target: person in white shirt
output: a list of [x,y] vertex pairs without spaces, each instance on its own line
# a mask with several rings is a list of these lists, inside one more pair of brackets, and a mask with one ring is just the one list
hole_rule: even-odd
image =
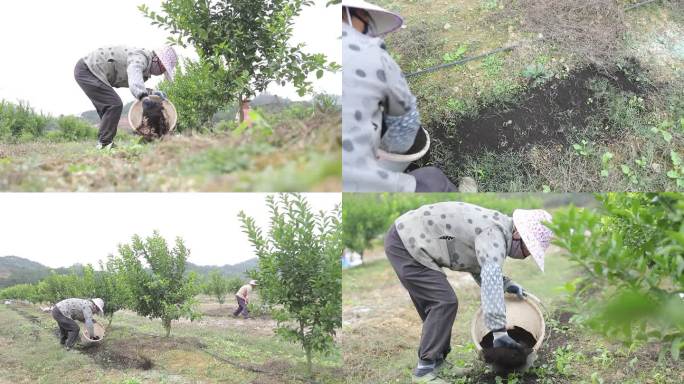
[[233,312],[233,316],[236,317],[242,314],[245,319],[249,318],[249,314],[247,306],[249,303],[250,298],[253,288],[258,285],[256,280],[252,280],[247,284],[243,285],[237,292],[235,295],[238,304],[238,308]]

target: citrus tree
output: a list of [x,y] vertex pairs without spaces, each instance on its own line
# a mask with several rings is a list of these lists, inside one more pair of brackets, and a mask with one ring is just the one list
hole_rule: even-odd
[[94,291],[92,297],[98,297],[104,300],[105,304],[104,313],[108,320],[108,325],[111,325],[114,313],[122,309],[127,308],[131,299],[130,290],[124,274],[121,270],[120,265],[115,257],[110,255],[105,263],[99,261],[101,271],[94,276]]
[[[185,72],[180,78],[186,89],[188,80],[197,79],[202,81],[205,86],[192,87],[193,93],[173,84],[165,86],[169,97],[181,106],[193,103],[212,103],[204,108],[199,108],[205,116],[194,115],[206,123],[215,112],[233,102],[242,102],[265,90],[270,83],[292,84],[301,96],[312,91],[311,82],[307,79],[310,74],[322,77],[326,69],[337,70],[340,66],[326,62],[325,55],[305,53],[303,43],[292,46],[288,43],[292,36],[294,20],[300,14],[303,7],[313,5],[313,0],[165,0],[161,4],[162,14],[156,13],[143,4],[138,9],[156,25],[172,33],[169,42],[182,46],[193,45],[199,56],[199,64],[186,63]],[[194,111],[179,110],[179,116],[192,115]]]
[[239,215],[243,229],[253,246],[258,257],[258,269],[251,274],[259,281],[259,293],[265,304],[270,307],[273,316],[278,322],[277,333],[283,337],[301,344],[306,354],[308,375],[312,375],[312,352],[330,352],[334,347],[334,336],[341,323],[341,270],[339,259],[342,252],[340,213],[338,208],[331,212],[313,213],[306,199],[298,194],[282,194],[277,198],[269,195],[266,200],[270,211],[271,225],[267,233],[257,226],[253,218],[242,211]]
[[209,294],[216,298],[219,303],[222,304],[225,302],[225,298],[229,290],[228,280],[217,270],[212,270],[209,274],[206,284],[206,289],[205,293]]
[[678,359],[680,351],[684,345],[684,308],[680,295],[684,290],[684,195],[680,193],[614,193],[596,196],[603,208],[597,211],[572,207],[555,214],[551,226],[557,237],[556,244],[567,250],[569,257],[584,268],[585,278],[569,287],[574,292],[587,324],[600,333],[627,343],[664,342],[669,344],[672,357]]
[[25,300],[34,303],[39,302],[36,296],[36,289],[35,285],[29,284],[17,284],[0,290],[0,299]]
[[151,319],[160,318],[167,337],[171,334],[171,321],[181,318],[196,319],[201,316],[195,308],[196,302],[194,297],[197,292],[196,276],[193,274],[185,275],[186,262],[190,251],[186,247],[180,237],[176,239],[174,248],[170,249],[166,241],[158,232],[154,231],[153,235],[144,239],[137,235],[133,236],[130,244],[119,245],[118,251],[119,255],[116,262],[118,269],[123,275],[130,292],[130,308],[140,315]]

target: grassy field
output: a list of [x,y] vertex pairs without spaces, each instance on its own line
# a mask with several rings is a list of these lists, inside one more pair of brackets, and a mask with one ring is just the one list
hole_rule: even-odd
[[250,132],[237,136],[230,132],[222,133],[173,136],[153,144],[140,144],[137,137],[121,134],[116,139],[117,148],[111,151],[97,151],[94,140],[62,143],[39,139],[30,142],[0,143],[0,190],[9,191],[270,191],[337,191],[341,189],[341,171],[339,129],[340,117],[339,112],[311,113],[301,118],[280,119],[271,125],[273,135],[265,137],[256,132]]
[[[272,333],[275,322],[267,317],[251,319],[233,318],[230,314],[234,309],[233,301],[220,305],[206,297],[200,296],[200,307],[204,317],[198,321],[173,321],[170,339],[163,337],[161,322],[140,317],[129,311],[121,311],[116,313],[102,345],[86,349],[82,348],[67,351],[59,345],[56,323],[49,314],[40,312],[36,306],[16,304],[0,306],[0,383],[62,383],[85,382],[132,384],[139,383],[260,383],[265,384],[310,382],[304,379],[306,360],[303,351],[295,344],[283,342]],[[314,370],[317,374],[316,381],[320,383],[342,383],[339,353],[328,357],[316,356],[314,360]]]
[[[684,188],[680,162],[676,157],[684,144],[684,36],[684,8],[675,1],[663,1],[625,12],[619,11],[636,1],[601,1],[614,7],[613,13],[581,12],[588,0],[574,0],[562,3],[542,0],[467,0],[443,1],[379,0],[380,4],[405,16],[405,28],[387,36],[387,48],[407,75],[429,67],[481,54],[502,47],[513,46],[517,48],[464,64],[408,78],[410,87],[417,97],[423,123],[433,139],[430,152],[418,165],[437,165],[454,181],[464,176],[475,177],[482,191],[577,191],[674,190]],[[574,27],[540,25],[533,17],[548,14]]]
[[[653,346],[630,349],[589,333],[573,321],[573,313],[562,286],[580,273],[558,249],[554,249],[545,259],[545,273],[540,273],[532,261],[507,260],[503,272],[542,300],[546,313],[547,337],[539,352],[539,357],[532,369],[522,374],[511,375],[506,378],[498,377],[477,357],[470,336],[470,320],[479,306],[479,288],[468,273],[447,271],[447,276],[458,297],[459,307],[452,333],[452,351],[448,359],[457,366],[470,368],[471,372],[465,377],[450,376],[453,383],[585,383],[589,384],[610,383],[681,383],[684,379],[684,368],[679,361],[675,363]],[[343,272],[343,330],[341,339],[348,383],[410,383],[410,371],[415,367],[422,323],[406,291],[401,286],[379,243],[377,248],[365,252],[365,265]]]

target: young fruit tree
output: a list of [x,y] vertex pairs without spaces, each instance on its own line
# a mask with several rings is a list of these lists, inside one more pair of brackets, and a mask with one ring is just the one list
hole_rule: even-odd
[[331,212],[314,213],[305,198],[298,194],[281,194],[277,199],[273,196],[266,197],[271,219],[271,226],[266,234],[256,224],[254,219],[243,212],[239,214],[243,229],[253,246],[258,257],[258,269],[251,274],[259,281],[259,294],[278,323],[276,332],[285,338],[300,343],[306,354],[308,375],[312,377],[312,356],[314,352],[326,353],[333,350],[336,330],[341,326],[341,267],[339,261],[342,250],[340,216],[339,208]]
[[171,321],[181,318],[187,318],[193,321],[201,316],[195,309],[196,302],[193,298],[197,292],[196,278],[194,274],[185,275],[186,262],[190,252],[186,247],[180,237],[176,239],[174,248],[169,249],[166,240],[160,235],[158,231],[154,231],[153,235],[143,240],[140,236],[134,235],[130,244],[119,245],[119,256],[116,262],[130,290],[130,308],[140,315],[151,319],[160,318],[168,338],[171,330]]
[[95,275],[94,287],[94,292],[93,297],[98,297],[103,299],[105,303],[104,314],[108,320],[108,325],[111,325],[114,313],[119,310],[127,308],[130,298],[130,290],[125,276],[122,272],[117,260],[113,255],[109,255],[106,263],[100,262],[100,266],[101,272]]
[[[315,2],[308,0],[201,0],[196,1],[176,0],[165,0],[161,2],[162,15],[152,11],[145,4],[139,7],[140,11],[156,25],[172,33],[169,42],[182,46],[193,45],[199,56],[199,64],[186,63],[185,71],[179,74],[183,87],[166,83],[163,88],[179,107],[179,116],[192,115],[193,110],[183,110],[184,105],[197,105],[198,101],[205,101],[212,104],[209,108],[199,108],[204,114],[200,120],[206,123],[220,108],[236,102],[241,103],[266,90],[269,84],[276,82],[282,85],[290,82],[302,96],[313,91],[308,76],[313,73],[319,78],[323,76],[325,70],[339,70],[339,65],[327,62],[324,54],[311,54],[304,52],[304,44],[290,45],[295,20],[305,6],[311,6]],[[202,81],[199,86],[189,86],[188,80]],[[240,122],[245,117],[241,113]]]
[[218,270],[212,270],[209,274],[206,284],[206,293],[211,295],[216,298],[219,304],[224,304],[226,295],[229,291],[228,281]]

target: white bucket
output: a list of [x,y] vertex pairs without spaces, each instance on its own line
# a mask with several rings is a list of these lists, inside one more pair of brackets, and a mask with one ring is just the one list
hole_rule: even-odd
[[[142,101],[138,99],[130,108],[128,114],[128,120],[130,125],[132,129],[136,131],[140,125],[142,121],[142,116],[143,112],[142,107]],[[177,111],[174,104],[167,100],[163,101],[164,112],[165,118],[169,125],[169,133],[175,130],[177,122]]]
[[[528,356],[527,365],[521,368],[526,369],[533,363],[537,356],[537,353],[542,344],[545,337],[545,322],[543,314],[540,308],[541,303],[538,298],[530,294],[524,299],[519,299],[515,294],[505,294],[504,298],[506,309],[506,329],[511,330],[518,327],[528,332],[535,338],[536,342],[532,349],[532,353]],[[479,308],[473,317],[471,324],[471,337],[480,358],[484,359],[483,348],[480,343],[483,339],[490,331],[484,324],[482,308]]]
[[420,159],[428,152],[430,145],[430,137],[427,131],[423,127],[421,130],[425,136],[425,144],[423,148],[416,152],[409,154],[398,154],[386,152],[381,149],[377,149],[377,157],[379,160],[379,165],[385,169],[394,172],[404,172],[411,163]]
[[98,323],[93,323],[93,328],[95,335],[100,338],[97,340],[93,340],[91,336],[88,334],[87,327],[82,322],[80,325],[81,332],[80,333],[80,343],[84,346],[90,346],[94,345],[99,344],[103,341],[105,334],[105,330],[103,326]]

